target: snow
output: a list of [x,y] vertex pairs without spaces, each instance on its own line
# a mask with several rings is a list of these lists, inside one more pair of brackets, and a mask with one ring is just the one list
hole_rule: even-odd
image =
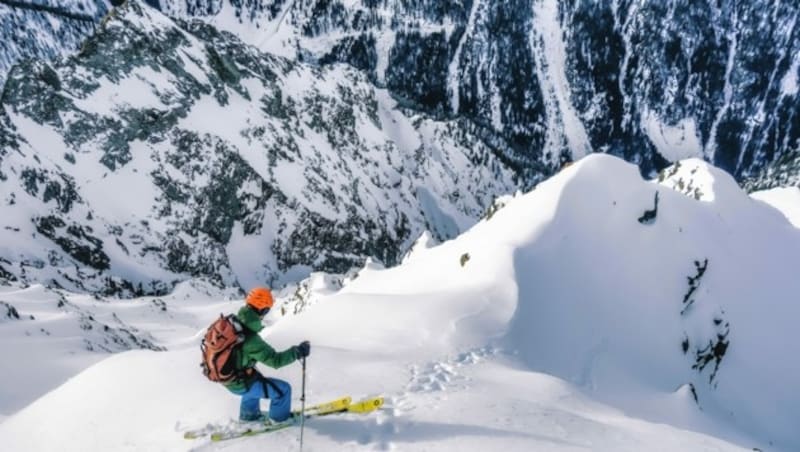
[[[160,195],[155,186],[149,183],[152,173],[157,167],[151,158],[152,149],[145,143],[141,141],[130,142],[132,160],[129,163],[116,171],[113,178],[108,178],[96,173],[82,182],[83,188],[81,192],[83,197],[101,217],[134,222],[141,218],[147,218]],[[81,159],[80,165],[85,167],[89,165]],[[126,190],[125,187],[137,187],[137,190]]]
[[398,153],[401,155],[406,155],[412,153],[422,146],[420,134],[406,116],[402,114],[395,108],[397,104],[387,90],[380,89],[375,91],[378,102],[378,113],[381,125],[384,132],[391,142],[395,143],[401,152]]
[[[637,15],[639,4],[631,1],[626,12],[624,22],[620,23],[620,7],[619,0],[612,0],[611,5],[613,13],[615,28],[621,34],[624,45],[624,54],[619,72],[618,83],[619,90],[625,100],[626,104],[630,102],[630,96],[626,91],[625,77],[628,72],[628,68],[631,58],[632,41],[631,36],[634,30],[634,19]],[[631,118],[629,114],[623,117],[623,127],[626,127]]]
[[783,213],[789,222],[800,229],[800,188],[796,187],[781,187],[768,190],[751,193],[750,196],[755,199],[765,202]]
[[[773,208],[749,197],[721,170],[692,161],[681,163],[709,196],[700,200],[651,181],[642,180],[636,167],[612,156],[597,154],[584,158],[526,194],[503,200],[505,206],[455,239],[436,245],[423,235],[411,258],[391,269],[369,264],[337,292],[323,275],[314,275],[309,283],[316,302],[295,316],[270,312],[264,337],[280,350],[307,338],[312,343],[307,386],[309,403],[351,394],[355,397],[386,395],[386,408],[369,415],[345,415],[309,420],[305,427],[306,450],[600,450],[792,451],[800,448],[795,422],[800,416],[800,394],[793,390],[800,376],[800,365],[785,354],[797,346],[798,280],[795,273],[800,255],[800,232]],[[212,423],[226,423],[237,416],[238,398],[200,376],[198,342],[206,325],[221,312],[233,312],[241,301],[183,285],[165,300],[167,313],[145,309],[150,300],[96,302],[78,295],[67,297],[105,316],[114,311],[122,321],[151,334],[168,352],[130,351],[108,357],[76,350],[69,335],[19,336],[20,324],[33,330],[46,316],[49,292],[2,288],[1,298],[14,304],[20,313],[41,312],[42,320],[0,320],[0,343],[7,356],[28,356],[27,372],[50,380],[31,388],[4,372],[0,388],[23,386],[25,392],[2,400],[0,435],[4,450],[148,450],[298,450],[298,428],[219,444],[182,438],[183,431]],[[680,352],[684,337],[699,349],[719,332],[716,317],[729,326],[729,346],[712,381],[710,368],[693,370],[694,355]],[[682,300],[696,271],[696,260],[709,260],[689,308],[682,315]],[[293,384],[295,405],[299,405],[300,367],[293,365],[268,373]],[[86,368],[82,373],[62,367],[51,376],[52,359],[72,351]],[[655,220],[644,225],[636,219],[652,206],[656,191],[660,200]],[[14,348],[5,339],[22,337]]]
[[414,243],[414,244],[409,250],[403,258],[404,263],[415,258],[419,254],[439,244],[431,235],[429,231],[425,230],[420,236]]
[[781,82],[781,93],[785,96],[793,96],[797,94],[800,87],[798,84],[798,71],[800,71],[800,57],[796,56]]
[[[144,33],[158,36],[165,30],[170,29],[174,24],[171,19],[156,10],[145,5],[141,5],[140,13],[136,14],[127,14],[124,21],[109,21],[104,24],[108,27],[132,27]],[[181,33],[185,36],[187,34]]]
[[[548,121],[548,135],[562,129],[574,161],[593,151],[587,133],[571,101],[571,91],[566,69],[566,45],[562,36],[563,32],[558,15],[559,2],[555,0],[538,0],[534,6],[535,22],[533,44],[533,51],[537,58],[536,65],[537,74],[545,99]],[[558,118],[562,119],[563,127],[559,127],[554,121]],[[548,137],[551,146],[555,145],[552,137]]]
[[[285,27],[284,24],[292,20],[291,12],[296,1],[292,0],[286,1],[282,9],[275,19],[266,27],[268,31],[266,32],[258,45],[259,48],[274,54],[293,58],[295,50],[288,43],[295,39],[295,33],[292,27]],[[234,27],[234,32],[238,32],[241,28],[241,25]]]
[[[226,252],[229,257],[229,261],[232,272],[236,275],[238,283],[243,287],[253,287],[257,285],[262,281],[266,280],[266,274],[264,262],[274,262],[274,258],[268,259],[264,259],[264,254],[273,255],[270,249],[264,249],[264,253],[252,253],[251,250],[263,248],[266,241],[264,231],[260,234],[256,235],[245,235],[242,224],[236,223],[233,228],[231,233],[231,237],[226,247]],[[274,219],[269,219],[263,223],[266,230],[268,224],[274,224]]]
[[[249,20],[244,20],[237,16],[236,8],[228,2],[221,2],[221,7],[219,11],[207,21],[212,25],[219,30],[226,31],[238,36],[246,42],[252,45],[256,45],[260,44],[264,46],[274,37],[278,29],[278,24],[272,24],[266,23],[262,24],[257,21]],[[288,2],[290,6],[294,2]]]
[[[186,116],[180,120],[176,126],[182,129],[197,130],[213,130],[215,135],[231,143],[240,150],[248,149],[249,145],[248,141],[234,125],[241,124],[250,124],[253,117],[259,118],[252,112],[256,108],[253,103],[245,99],[236,91],[230,90],[229,94],[228,105],[222,105],[211,95],[205,95],[200,98]],[[265,170],[267,166],[265,156],[262,164],[251,164],[256,171]],[[259,153],[242,153],[242,158],[251,157]],[[258,99],[261,93],[248,92],[252,97]],[[220,118],[225,118],[224,122],[220,122]]]
[[84,111],[97,114],[106,115],[125,109],[143,109],[152,108],[156,109],[163,108],[163,102],[157,95],[158,91],[157,87],[170,87],[170,81],[164,72],[157,72],[153,68],[144,66],[138,69],[129,76],[117,81],[112,81],[104,76],[97,80],[99,87],[95,90],[86,99],[74,98],[73,101],[78,108]]
[[377,56],[375,71],[378,83],[385,84],[385,77],[389,64],[391,51],[395,44],[396,38],[396,33],[391,30],[385,30],[376,38],[375,48]]
[[189,34],[184,34],[189,44],[188,46],[182,46],[179,50],[179,55],[183,63],[183,69],[200,84],[206,85],[210,85],[211,83],[206,72],[202,67],[207,59],[203,42],[198,39],[194,36]]
[[692,197],[700,201],[711,202],[715,201],[715,196],[716,192],[715,185],[717,179],[723,179],[728,185],[732,182],[730,176],[723,172],[713,167],[701,159],[695,158],[691,158],[677,162],[663,171],[659,179],[659,183]]
[[684,118],[674,125],[664,124],[655,112],[647,110],[642,114],[642,127],[656,149],[666,160],[673,162],[694,157],[702,157],[703,147],[699,138],[694,118]]
[[[731,84],[735,61],[736,54],[738,50],[738,40],[736,32],[731,32],[728,37],[729,45],[725,76],[724,99],[723,105],[718,112],[712,126],[707,145],[706,156],[711,162],[715,160],[718,126],[725,117],[730,108],[733,95],[733,85]],[[733,30],[738,28],[738,20],[736,14],[732,17],[734,21]]]
[[38,123],[26,116],[22,115],[3,107],[14,125],[20,133],[27,137],[31,150],[36,150],[36,155],[40,158],[46,159],[50,163],[55,166],[59,162],[63,161],[63,150],[68,148],[63,139],[51,126]]
[[460,100],[460,93],[459,89],[460,85],[459,67],[464,44],[473,36],[477,21],[478,16],[484,4],[482,0],[473,0],[467,24],[457,46],[448,68],[448,74],[447,81],[450,98],[450,104],[452,112],[457,114],[459,112]]
[[420,203],[420,207],[425,217],[429,228],[437,232],[437,236],[452,238],[458,234],[459,228],[455,220],[442,209],[437,202],[435,198],[425,187],[419,186],[417,190],[416,196]]

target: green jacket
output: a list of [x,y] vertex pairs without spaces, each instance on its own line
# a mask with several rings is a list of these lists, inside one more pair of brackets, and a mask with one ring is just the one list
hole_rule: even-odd
[[[281,352],[277,352],[259,336],[259,332],[264,328],[258,315],[253,309],[246,305],[241,308],[237,314],[238,319],[246,329],[246,338],[241,347],[234,351],[234,358],[237,370],[255,368],[257,361],[276,369],[292,363],[298,359],[295,346]],[[253,372],[251,376],[241,379],[237,379],[225,385],[230,391],[238,392],[248,389],[259,373]]]

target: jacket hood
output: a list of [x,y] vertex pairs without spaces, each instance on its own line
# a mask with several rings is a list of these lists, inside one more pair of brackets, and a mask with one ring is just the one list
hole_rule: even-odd
[[253,332],[257,333],[264,329],[264,325],[262,324],[261,319],[256,312],[252,308],[245,304],[239,311],[237,315],[238,318],[242,324]]

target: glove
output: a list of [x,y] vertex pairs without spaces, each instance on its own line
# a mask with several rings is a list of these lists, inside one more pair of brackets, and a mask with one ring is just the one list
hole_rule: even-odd
[[295,351],[298,359],[307,357],[310,353],[310,345],[309,341],[303,341],[295,347]]

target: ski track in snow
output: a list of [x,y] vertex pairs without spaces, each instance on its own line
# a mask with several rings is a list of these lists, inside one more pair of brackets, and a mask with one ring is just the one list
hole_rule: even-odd
[[477,363],[492,355],[497,354],[499,350],[495,350],[483,347],[460,354],[454,358],[432,361],[421,365],[417,364],[411,366],[411,380],[407,386],[407,393],[413,393],[443,391],[455,388],[462,389],[468,389],[468,379],[459,372],[459,368]]

